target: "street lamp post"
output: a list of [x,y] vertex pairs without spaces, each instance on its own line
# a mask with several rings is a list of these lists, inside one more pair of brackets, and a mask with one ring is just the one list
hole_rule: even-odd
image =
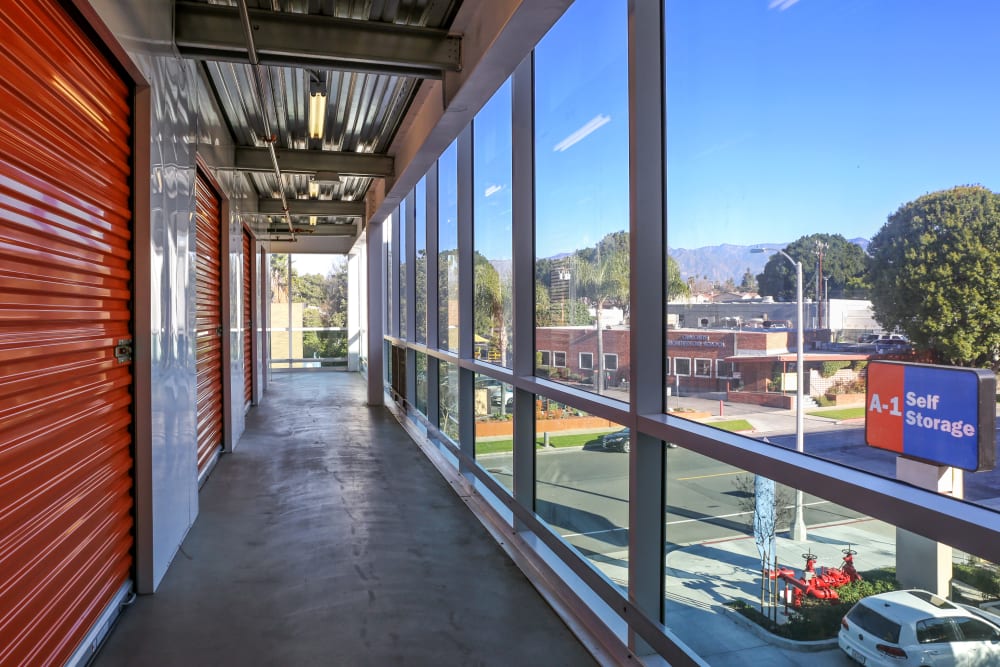
[[[804,365],[803,355],[804,347],[803,291],[802,282],[802,263],[795,260],[782,250],[772,250],[781,255],[796,268],[796,315],[797,319],[796,346],[796,451],[800,453],[804,452],[804,420],[803,411]],[[795,498],[795,511],[791,531],[792,539],[799,541],[806,541],[807,533],[803,511],[803,492],[797,488]],[[752,253],[763,253],[770,249],[762,248],[751,248]]]

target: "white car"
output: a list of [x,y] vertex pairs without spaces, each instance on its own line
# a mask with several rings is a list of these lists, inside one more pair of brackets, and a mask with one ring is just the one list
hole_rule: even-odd
[[898,667],[924,665],[939,667],[1000,667],[1000,617],[969,606],[955,604],[929,592],[920,590],[901,590],[869,596],[859,601],[843,618],[838,637],[839,647],[857,662],[868,667]]

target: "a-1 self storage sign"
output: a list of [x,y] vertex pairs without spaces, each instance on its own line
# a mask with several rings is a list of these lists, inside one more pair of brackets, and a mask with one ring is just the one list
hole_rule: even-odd
[[993,469],[995,460],[995,447],[996,377],[990,370],[936,366],[901,362],[873,361],[868,366],[865,436],[867,444],[940,465],[953,466],[972,471]]

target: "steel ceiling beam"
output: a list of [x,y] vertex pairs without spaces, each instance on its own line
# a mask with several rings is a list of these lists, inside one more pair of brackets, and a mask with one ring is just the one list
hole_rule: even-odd
[[[277,149],[277,156],[283,173],[313,173],[323,171],[331,171],[342,175],[374,177],[392,177],[394,173],[394,159],[390,156],[361,153],[307,150]],[[269,149],[249,147],[237,147],[235,153],[235,170],[246,172],[273,172]]]
[[[288,204],[288,215],[345,216],[363,217],[365,213],[365,203],[361,201],[315,200],[305,200],[289,199]],[[281,199],[277,198],[263,198],[258,200],[258,212],[267,215],[284,215]]]
[[[254,29],[254,41],[261,64],[270,65],[372,72],[441,79],[446,71],[461,71],[461,38],[450,35],[444,30],[305,14],[297,14],[254,9],[248,12]],[[206,60],[246,62],[247,52],[239,11],[236,7],[179,1],[175,5],[174,40],[179,53],[184,57]]]
[[[352,237],[357,236],[358,230],[356,225],[350,224],[338,224],[334,225],[298,226],[294,228],[296,234],[308,234],[310,238],[323,237]],[[287,235],[288,231],[283,228],[277,227],[272,228],[269,226],[265,233],[272,235]]]

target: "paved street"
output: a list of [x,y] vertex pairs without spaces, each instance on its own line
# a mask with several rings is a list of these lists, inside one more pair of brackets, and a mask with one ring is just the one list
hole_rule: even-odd
[[[741,625],[720,605],[737,597],[754,602],[760,593],[760,559],[752,533],[752,475],[682,448],[667,449],[665,608],[669,625],[712,666],[758,664],[821,667],[852,664],[835,648],[809,653],[778,644]],[[628,455],[600,449],[596,439],[580,448],[538,450],[537,462],[537,511],[554,529],[596,565],[611,580],[623,585],[627,582],[628,548]],[[794,490],[777,487],[778,506],[786,509],[777,519],[779,564],[801,571],[804,553],[816,553],[819,566],[840,566],[841,551],[849,545],[858,552],[856,560],[859,570],[895,565],[895,531],[892,526],[805,493],[804,515],[809,531],[808,543],[793,542],[785,529],[793,512]],[[806,416],[805,453],[889,477],[895,476],[895,455],[865,445],[863,422],[839,423],[829,418]],[[777,447],[795,448],[794,412],[723,403],[724,419],[744,418],[754,427],[750,437],[766,438]],[[994,507],[1000,506],[1000,472],[965,473],[966,499]],[[511,486],[511,457],[509,453],[481,456],[480,463],[505,485]],[[674,403],[719,414],[719,401],[712,398],[674,398]],[[718,632],[725,632],[726,644],[717,642]]]

